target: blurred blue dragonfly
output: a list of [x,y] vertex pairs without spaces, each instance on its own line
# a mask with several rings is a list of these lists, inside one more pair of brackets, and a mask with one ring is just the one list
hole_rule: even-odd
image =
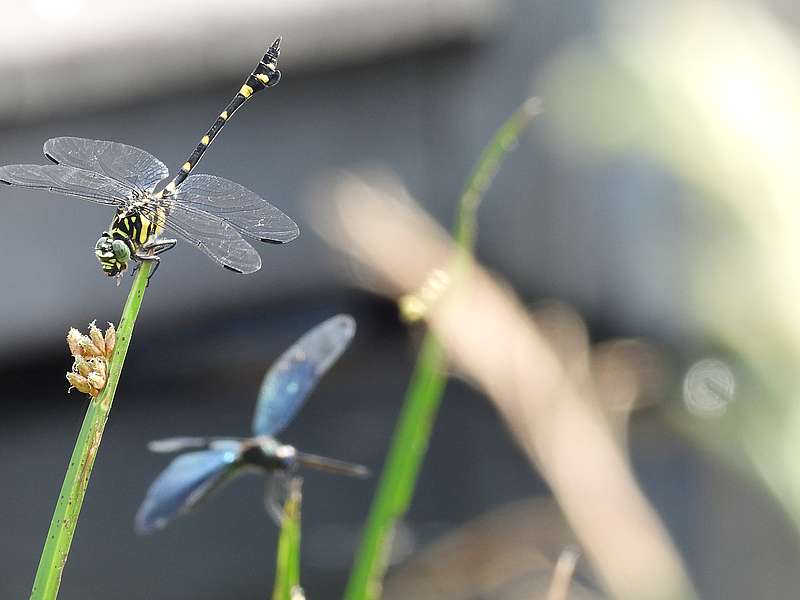
[[191,450],[175,458],[151,485],[135,519],[135,527],[138,533],[148,533],[163,527],[173,518],[189,511],[216,489],[235,476],[246,471],[256,471],[267,475],[266,508],[279,523],[282,516],[280,496],[299,467],[308,467],[337,474],[363,478],[369,475],[368,469],[359,465],[298,451],[292,446],[281,444],[275,437],[291,422],[316,384],[348,346],[355,333],[355,320],[347,315],[337,315],[314,327],[286,351],[268,371],[262,383],[252,425],[253,438],[232,438],[176,437],[151,442],[148,447],[153,452],[170,453]]

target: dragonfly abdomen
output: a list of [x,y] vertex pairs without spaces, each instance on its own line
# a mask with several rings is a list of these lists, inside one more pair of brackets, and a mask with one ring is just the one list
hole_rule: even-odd
[[201,140],[182,166],[178,173],[163,190],[162,194],[167,196],[175,193],[177,189],[199,162],[209,146],[233,114],[248,100],[256,93],[279,82],[281,75],[277,68],[277,62],[280,52],[280,38],[278,38],[267,51],[240,89]]

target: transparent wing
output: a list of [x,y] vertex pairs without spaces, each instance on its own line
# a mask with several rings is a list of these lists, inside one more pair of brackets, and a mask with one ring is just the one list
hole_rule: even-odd
[[136,532],[148,533],[164,527],[172,518],[188,511],[211,492],[222,480],[226,474],[230,474],[237,465],[240,454],[240,445],[236,448],[209,450],[187,453],[176,457],[151,485],[136,516],[135,523]]
[[44,154],[54,162],[86,170],[97,172],[126,185],[152,191],[158,183],[169,175],[167,167],[157,158],[145,151],[135,147],[111,141],[93,140],[74,137],[58,137],[47,140],[44,145]]
[[177,233],[224,267],[239,273],[251,273],[261,269],[261,258],[254,248],[247,242],[235,228],[218,216],[187,206],[176,203],[171,197],[159,200],[166,211],[166,216],[160,214],[152,207],[142,207],[142,213],[151,220]]
[[275,435],[284,429],[292,420],[318,381],[347,347],[355,333],[355,321],[350,315],[337,315],[316,326],[301,338],[280,357],[267,373],[262,383],[253,421],[253,431],[255,435]]
[[58,165],[8,165],[0,167],[0,182],[7,184],[33,189],[39,189],[57,193],[75,196],[101,204],[116,206],[127,203],[131,190],[124,185],[97,172],[84,170],[68,166]]
[[237,183],[211,175],[191,175],[178,188],[175,195],[175,202],[187,206],[196,208],[216,215],[233,226],[242,233],[265,242],[278,243],[286,243],[298,237],[299,229],[295,222],[278,208],[270,204],[255,193]]

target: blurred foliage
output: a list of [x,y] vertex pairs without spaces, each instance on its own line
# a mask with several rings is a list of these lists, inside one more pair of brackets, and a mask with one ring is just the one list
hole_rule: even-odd
[[[409,507],[447,380],[446,367],[443,350],[431,332],[427,332],[422,343],[414,373],[411,380],[367,522],[364,536],[355,561],[345,594],[347,600],[375,599],[381,596],[382,582],[389,557],[394,529]],[[513,113],[496,132],[483,152],[468,179],[458,209],[456,227],[456,242],[460,251],[453,266],[453,276],[468,265],[474,251],[477,211],[483,197],[506,154],[515,146],[518,139],[541,109],[539,100],[532,97]]]
[[[709,376],[703,385],[723,404],[717,414],[703,418],[681,410],[678,420],[691,435],[754,480],[767,485],[800,532],[800,459],[796,448],[800,433],[800,310],[800,204],[797,199],[800,180],[800,46],[797,32],[766,3],[750,0],[732,2],[683,0],[665,4],[604,2],[602,34],[570,45],[552,64],[541,82],[553,107],[554,138],[594,163],[635,156],[643,157],[684,184],[679,198],[693,218],[693,232],[686,232],[689,260],[683,266],[691,293],[684,298],[685,317],[701,324],[696,343],[718,348],[735,380],[714,392],[727,375]],[[685,379],[683,389],[684,401],[691,410]]]

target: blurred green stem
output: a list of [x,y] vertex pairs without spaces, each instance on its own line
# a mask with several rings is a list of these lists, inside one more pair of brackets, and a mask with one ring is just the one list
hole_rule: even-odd
[[542,110],[541,98],[533,97],[527,100],[503,123],[483,150],[475,167],[468,178],[461,197],[454,230],[454,236],[457,246],[470,257],[473,253],[477,234],[477,212],[485,194],[489,188],[504,158],[516,145],[521,135],[534,119]]
[[[364,533],[345,593],[345,600],[373,600],[381,596],[382,583],[389,557],[394,529],[398,520],[404,516],[410,504],[446,383],[444,350],[430,331],[425,335],[416,365],[371,508]],[[531,98],[521,105],[499,128],[483,151],[467,182],[461,197],[455,228],[455,239],[459,252],[453,266],[454,276],[460,275],[468,265],[473,255],[477,229],[477,210],[504,157],[514,146],[522,133],[541,110],[539,98]]]
[[272,600],[291,600],[298,596],[302,597],[299,574],[300,570],[301,510],[302,495],[301,490],[302,479],[293,478],[290,483],[289,495],[284,505],[284,513],[278,547],[275,581]]
[[136,274],[117,329],[114,351],[110,362],[106,385],[102,392],[90,402],[72,454],[43,549],[30,598],[32,600],[53,600],[57,597],[61,580],[89,480],[115,394],[134,327],[146,288],[148,275],[151,271],[151,262],[144,261]]

